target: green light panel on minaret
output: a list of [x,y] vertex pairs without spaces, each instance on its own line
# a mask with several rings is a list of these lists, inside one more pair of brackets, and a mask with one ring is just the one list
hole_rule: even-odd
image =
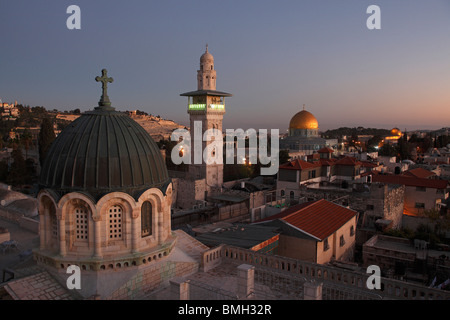
[[202,110],[206,109],[206,104],[189,104],[189,110]]
[[210,104],[210,108],[213,109],[224,109],[225,107],[225,105],[221,104]]

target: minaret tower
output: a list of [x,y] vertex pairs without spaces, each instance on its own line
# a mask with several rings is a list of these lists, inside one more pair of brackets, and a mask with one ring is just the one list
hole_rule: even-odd
[[[225,92],[216,91],[216,71],[214,67],[214,58],[208,50],[208,45],[206,45],[206,51],[200,58],[200,68],[197,72],[197,78],[198,90],[181,94],[188,97],[188,109],[187,111],[190,116],[191,141],[194,142],[194,138],[195,134],[203,136],[204,132],[209,129],[217,129],[219,133],[222,133],[222,123],[225,112],[225,97],[229,97],[233,95]],[[208,164],[202,159],[201,164],[195,162],[194,156],[195,150],[193,145],[191,152],[191,164],[189,167],[189,171],[193,179],[206,179],[207,190],[213,187],[221,187],[223,182],[223,164],[212,163]],[[203,141],[202,146],[202,155],[207,146],[210,142]],[[217,151],[221,155],[223,150],[213,150],[211,156],[215,156]],[[200,131],[199,124],[201,124],[201,133]],[[199,132],[195,131],[196,127]]]

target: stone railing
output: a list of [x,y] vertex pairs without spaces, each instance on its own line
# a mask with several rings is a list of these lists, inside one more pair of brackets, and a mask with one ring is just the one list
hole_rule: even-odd
[[226,245],[221,245],[208,250],[202,253],[201,269],[204,273],[216,267],[222,263],[222,259],[223,247]]
[[202,270],[208,270],[218,265],[223,262],[229,262],[239,264],[248,264],[256,266],[256,272],[258,272],[258,267],[268,268],[274,270],[278,275],[284,274],[288,277],[296,276],[309,281],[312,280],[323,282],[325,287],[342,288],[346,290],[354,290],[358,292],[359,296],[367,295],[367,298],[373,298],[375,295],[385,299],[426,300],[450,300],[450,292],[426,287],[414,284],[381,277],[381,289],[368,289],[366,285],[368,279],[371,274],[345,270],[339,268],[317,264],[299,260],[284,257],[262,254],[248,250],[227,245],[222,245],[206,251],[203,255]]

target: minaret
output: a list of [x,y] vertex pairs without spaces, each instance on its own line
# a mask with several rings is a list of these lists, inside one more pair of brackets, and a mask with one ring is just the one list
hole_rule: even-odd
[[200,70],[197,71],[198,90],[216,90],[216,72],[214,69],[214,59],[212,55],[208,51],[208,45],[206,45],[206,49],[205,53],[201,56],[200,61]]
[[[188,97],[188,109],[187,111],[190,117],[191,140],[193,144],[195,133],[203,136],[204,132],[209,129],[217,129],[219,133],[222,133],[222,123],[225,112],[225,97],[229,97],[233,95],[225,92],[216,91],[216,71],[214,68],[214,58],[208,50],[208,46],[206,46],[206,51],[200,58],[200,68],[197,72],[197,78],[198,90],[181,94]],[[223,183],[223,164],[206,164],[203,159],[201,164],[196,163],[194,156],[194,145],[191,151],[191,164],[188,169],[193,179],[206,179],[207,190],[213,187],[221,187]],[[222,150],[214,150],[210,153],[212,157],[222,154]],[[212,142],[202,142],[202,155],[207,146]],[[195,132],[195,128],[199,129],[199,124],[201,124],[201,132]]]

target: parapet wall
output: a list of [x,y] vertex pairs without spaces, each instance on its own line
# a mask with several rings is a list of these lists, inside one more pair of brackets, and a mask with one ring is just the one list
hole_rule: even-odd
[[[357,293],[360,298],[365,298],[372,299],[377,296],[379,299],[408,300],[450,300],[450,292],[426,287],[391,279],[381,277],[381,289],[368,289],[366,285],[368,278],[373,274],[354,271],[344,270],[344,269],[297,260],[278,256],[262,254],[244,249],[226,245],[217,247],[203,252],[202,270],[207,270],[213,268],[221,263],[247,264],[255,266],[257,275],[259,269],[264,269],[266,274],[271,277],[274,272],[281,282],[281,278],[298,278],[307,281],[313,280],[324,283],[325,291],[336,290],[337,287],[342,291]],[[299,288],[292,288],[286,287],[286,290],[294,290]],[[272,270],[268,274],[267,270]]]

